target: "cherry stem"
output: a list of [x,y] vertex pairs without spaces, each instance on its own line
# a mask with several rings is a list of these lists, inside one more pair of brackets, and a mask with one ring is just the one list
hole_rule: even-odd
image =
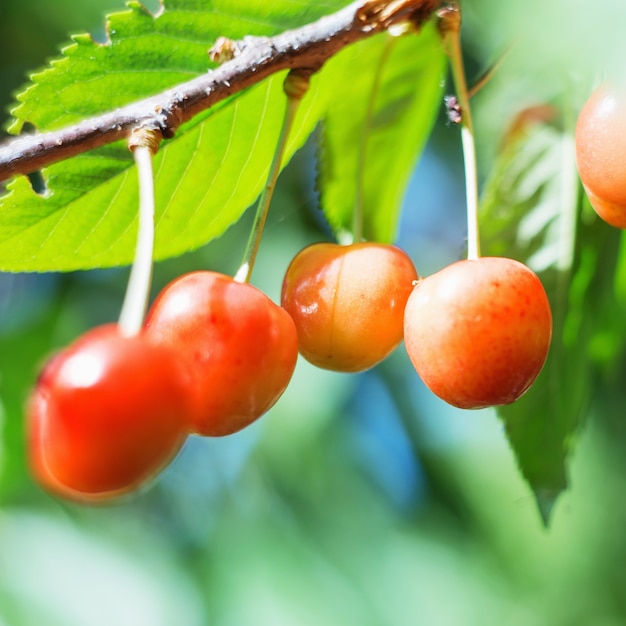
[[143,129],[135,130],[129,141],[129,148],[133,154],[138,173],[139,189],[139,219],[136,249],[127,287],[118,322],[120,333],[125,336],[133,336],[139,333],[142,328],[149,298],[152,276],[154,240],[154,209],[155,203],[154,196],[153,155],[157,151],[160,138],[158,131]]
[[234,277],[234,281],[249,283],[260,245],[266,222],[269,209],[280,171],[286,146],[299,105],[309,86],[310,72],[302,70],[291,70],[285,79],[283,88],[287,97],[287,104],[276,148],[270,166],[268,177],[258,202],[253,225],[241,265]]
[[468,248],[467,259],[476,259],[480,257],[480,245],[478,215],[478,188],[475,144],[468,89],[463,62],[460,33],[461,29],[461,11],[459,5],[455,2],[439,10],[439,30],[442,35],[446,53],[449,57],[453,80],[458,101],[461,108],[461,134],[464,162],[467,211]]

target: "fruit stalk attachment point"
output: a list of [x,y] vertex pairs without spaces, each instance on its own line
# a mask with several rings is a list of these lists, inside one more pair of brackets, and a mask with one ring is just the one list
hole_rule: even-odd
[[311,70],[294,69],[289,71],[282,86],[287,98],[287,104],[277,144],[270,167],[268,177],[258,202],[253,226],[244,255],[242,263],[233,280],[239,282],[249,282],[257,255],[278,176],[280,171],[286,146],[300,102],[308,90],[310,80]]
[[135,254],[124,299],[119,318],[119,328],[122,335],[132,336],[138,333],[142,327],[149,297],[152,275],[154,240],[154,182],[152,160],[158,149],[162,137],[159,131],[143,128],[133,130],[127,145],[133,154],[137,169],[139,186],[139,206],[138,233]]
[[461,28],[461,10],[459,5],[455,2],[449,4],[438,11],[437,15],[439,19],[438,28],[443,40],[445,51],[449,58],[452,75],[459,107],[462,143],[464,162],[467,211],[468,243],[467,259],[476,259],[480,257],[480,247],[478,217],[478,189],[476,159],[473,125],[472,121],[467,82],[464,69],[460,36]]

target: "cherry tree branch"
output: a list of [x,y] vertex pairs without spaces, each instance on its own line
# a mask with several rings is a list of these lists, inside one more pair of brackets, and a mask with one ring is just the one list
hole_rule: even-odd
[[140,127],[161,132],[164,138],[172,138],[180,125],[206,109],[280,71],[294,68],[316,70],[328,59],[347,46],[398,24],[407,23],[418,27],[438,8],[439,0],[358,0],[335,13],[297,29],[286,31],[273,37],[247,37],[240,41],[229,43],[233,58],[203,75],[153,96],[57,131],[22,136],[0,145],[0,182],[18,174],[29,174],[51,164],[127,137],[133,129]]

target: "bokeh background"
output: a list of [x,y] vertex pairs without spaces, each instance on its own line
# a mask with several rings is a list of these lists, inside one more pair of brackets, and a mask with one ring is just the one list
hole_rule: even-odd
[[[449,407],[424,390],[401,347],[381,366],[359,376],[319,371],[301,360],[290,388],[270,413],[242,433],[220,440],[191,439],[167,472],[148,490],[114,507],[86,508],[64,503],[41,491],[31,480],[24,461],[23,403],[45,356],[93,325],[117,318],[129,270],[123,269],[58,275],[0,275],[0,626],[532,626],[618,626],[626,622],[626,488],[623,363],[615,365],[611,384],[599,389],[569,463],[570,487],[557,502],[549,530],[544,527],[494,411],[463,412]],[[563,86],[591,81],[594,50],[612,45],[610,25],[625,15],[619,3],[603,0],[591,10],[579,2],[505,4],[494,0],[466,0],[465,42],[470,76],[475,76],[503,53],[517,36],[522,43],[475,101],[481,171],[489,171],[501,136],[516,110],[528,104],[570,98],[572,111],[580,104]],[[414,259],[421,274],[427,274],[462,256],[464,247],[464,194],[458,130],[446,123],[444,113],[409,185],[398,242]],[[12,94],[68,40],[68,33],[88,31],[102,40],[104,12],[124,8],[120,0],[0,0],[0,120],[6,125]],[[285,267],[302,246],[329,236],[315,203],[313,145],[295,157],[282,176],[253,281],[277,300]],[[194,253],[156,265],[154,291],[187,270],[206,268],[235,272],[251,221],[248,215],[219,240]]]

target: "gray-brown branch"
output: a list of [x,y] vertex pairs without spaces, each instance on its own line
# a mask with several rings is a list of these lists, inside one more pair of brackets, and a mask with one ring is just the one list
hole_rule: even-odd
[[203,75],[153,96],[57,131],[22,136],[0,145],[0,182],[18,174],[30,174],[48,165],[127,137],[130,131],[138,127],[146,127],[160,130],[166,138],[172,137],[178,126],[202,111],[282,70],[293,69],[316,70],[329,58],[348,45],[387,29],[392,25],[407,22],[418,26],[432,14],[440,2],[436,0],[359,0],[339,11],[298,29],[286,31],[271,38],[249,37],[236,43],[237,54],[230,60]]

